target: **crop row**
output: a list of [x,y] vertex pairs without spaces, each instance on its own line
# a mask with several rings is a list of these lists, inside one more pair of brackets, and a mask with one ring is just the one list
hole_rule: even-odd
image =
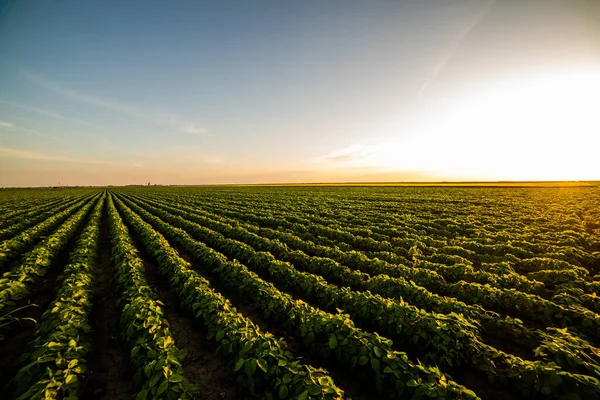
[[34,244],[41,237],[53,231],[57,227],[74,214],[83,206],[89,203],[90,198],[88,197],[80,200],[63,211],[51,216],[41,223],[23,231],[16,236],[8,240],[4,241],[0,244],[0,272],[12,261]]
[[457,397],[470,397],[472,393],[447,380],[436,368],[426,367],[410,361],[405,353],[392,350],[390,341],[376,334],[370,334],[354,327],[352,321],[344,314],[333,315],[317,309],[278,290],[271,284],[262,280],[243,265],[237,262],[229,263],[225,257],[193,239],[184,231],[162,222],[157,218],[142,212],[145,218],[151,221],[154,228],[181,246],[199,262],[200,267],[219,276],[220,282],[239,292],[240,296],[248,299],[269,318],[279,323],[287,324],[289,329],[300,338],[312,353],[339,361],[343,365],[366,375],[379,392],[395,398],[410,393]]
[[146,281],[144,264],[131,238],[128,230],[115,208],[112,197],[110,195],[107,206],[109,225],[109,233],[116,286],[120,296],[118,304],[121,311],[120,324],[121,337],[130,351],[131,362],[136,372],[134,376],[134,384],[140,388],[136,400],[142,400],[148,398],[184,399],[193,398],[197,389],[183,377],[182,359],[184,354],[176,345],[162,310],[162,303],[155,299],[156,296]]
[[[458,231],[464,237],[482,237],[504,241],[507,233],[519,238],[514,244],[537,254],[559,245],[586,244],[586,236],[582,229],[589,218],[580,208],[571,218],[565,218],[565,213],[573,212],[572,205],[561,204],[551,216],[545,212],[548,208],[541,210],[535,202],[510,199],[511,207],[503,207],[497,202],[501,189],[495,189],[492,197],[480,202],[481,193],[470,192],[470,196],[460,201],[447,190],[438,195],[429,190],[417,190],[404,189],[402,193],[380,193],[384,196],[370,196],[365,191],[358,199],[347,192],[342,194],[343,202],[333,202],[317,201],[321,195],[313,192],[307,198],[310,202],[305,202],[300,198],[287,199],[280,193],[275,196],[269,196],[264,193],[257,195],[236,196],[217,202],[221,205],[251,207],[265,214],[288,218],[301,223],[318,223],[318,218],[330,225],[343,227],[359,234],[378,235],[380,230],[384,234],[392,237],[410,232],[422,235],[433,235],[439,238],[455,238]],[[586,199],[589,205],[590,195],[578,199],[583,207]],[[552,233],[552,237],[547,240],[539,232]],[[507,197],[514,197],[515,192],[511,190]],[[536,230],[528,229],[532,224]],[[331,198],[332,193],[326,195]]]
[[78,200],[78,198],[68,197],[54,199],[48,202],[44,201],[40,201],[27,204],[27,207],[23,209],[16,209],[12,211],[4,211],[0,217],[0,228],[2,231],[11,226],[36,215],[40,212],[43,212],[54,209],[62,205]]
[[49,207],[43,207],[37,208],[19,217],[20,222],[15,223],[5,228],[0,230],[0,242],[18,234],[23,231],[44,221],[50,216],[61,212],[79,200],[75,199],[73,200],[67,201],[59,205],[53,205]]
[[285,341],[275,338],[272,334],[263,332],[251,321],[236,311],[229,301],[211,288],[209,282],[190,268],[190,264],[179,257],[164,238],[136,215],[117,201],[124,218],[139,238],[144,246],[158,261],[159,273],[169,278],[172,287],[176,291],[183,306],[191,310],[196,318],[203,322],[209,333],[208,338],[218,342],[224,354],[234,359],[239,382],[243,387],[268,399],[281,398],[310,399],[328,399],[341,398],[343,391],[336,387],[326,371],[302,364],[294,359],[288,350]]
[[34,198],[27,196],[21,198],[10,200],[3,198],[3,202],[0,206],[0,211],[2,214],[0,221],[3,225],[7,219],[11,219],[21,214],[29,212],[32,209],[45,204],[50,204],[54,203],[57,204],[65,200],[66,197],[61,196],[50,199],[50,200],[42,198]]
[[[31,251],[24,255],[20,263],[10,270],[4,273],[0,279],[0,312],[5,312],[16,305],[30,294],[34,287],[46,274],[56,259],[67,247],[69,241],[80,227],[89,212],[101,196],[97,195],[92,200],[88,200],[77,212],[73,207],[57,215],[58,220],[51,219],[53,224],[60,225],[52,234],[42,241]],[[61,219],[65,222],[60,224]]]
[[[305,241],[290,235],[283,235],[273,230],[260,229],[260,233],[282,241],[288,246],[305,252],[310,255],[325,257],[371,275],[378,275],[383,274],[396,278],[403,278],[425,288],[433,293],[455,298],[468,304],[478,304],[489,310],[526,318],[546,326],[574,327],[593,338],[599,339],[600,325],[600,316],[584,308],[556,304],[540,297],[515,290],[498,289],[493,286],[461,281],[454,283],[447,283],[444,278],[433,269],[394,265],[382,260],[372,259],[356,251],[346,252],[333,247],[318,246],[309,241]],[[181,204],[180,209],[188,211],[193,210]]]
[[15,395],[18,400],[51,398],[76,399],[81,379],[87,371],[86,365],[89,349],[88,336],[90,329],[88,318],[92,303],[92,290],[101,218],[106,195],[103,195],[92,211],[88,222],[81,234],[64,270],[55,299],[44,313],[36,326],[34,338],[30,345],[30,351],[21,357],[22,364],[14,380]]
[[[463,314],[471,322],[475,322],[485,333],[506,339],[511,339],[533,350],[543,341],[550,344],[561,331],[556,331],[556,335],[551,337],[547,334],[529,329],[519,321],[486,311],[480,307],[468,305],[450,297],[441,297],[401,278],[392,278],[386,275],[379,275],[372,277],[359,271],[353,270],[330,259],[318,257],[310,257],[301,251],[292,251],[280,241],[266,239],[246,230],[239,225],[233,226],[217,220],[201,216],[196,213],[188,212],[181,206],[177,208],[161,205],[162,209],[170,213],[214,230],[226,236],[243,242],[258,250],[267,251],[282,259],[291,263],[298,269],[323,276],[327,279],[357,290],[366,290],[392,298],[401,299],[439,313],[452,313]],[[551,346],[544,352],[545,358],[553,360],[568,369],[578,365],[592,366],[583,361],[589,354],[598,351],[588,345],[581,345],[574,346]],[[593,373],[594,369],[586,368],[582,369],[576,368],[575,371]],[[183,223],[179,220],[171,219],[178,227]]]
[[[312,240],[326,246],[337,246],[346,250],[356,249],[393,263],[403,264],[409,262],[408,258],[415,258],[410,249],[416,246],[427,253],[419,253],[419,261],[434,262],[439,266],[452,266],[457,263],[465,264],[457,270],[449,270],[448,276],[445,269],[439,269],[445,278],[452,280],[463,280],[493,285],[503,288],[514,288],[528,293],[544,295],[547,291],[542,284],[556,285],[567,282],[569,287],[574,286],[590,293],[598,290],[598,286],[589,284],[585,279],[588,274],[588,270],[566,262],[575,259],[579,262],[589,265],[597,261],[597,257],[573,247],[545,245],[554,248],[555,252],[548,253],[549,249],[532,252],[531,248],[539,247],[527,242],[518,244],[526,245],[528,249],[520,248],[513,238],[510,245],[478,243],[472,239],[451,240],[447,241],[428,239],[427,233],[440,238],[439,232],[429,232],[425,229],[421,229],[411,220],[411,227],[403,226],[401,231],[392,237],[374,233],[380,227],[357,228],[339,225],[339,219],[328,220],[320,215],[313,217],[308,213],[299,217],[287,213],[275,216],[261,211],[250,210],[246,207],[223,209],[223,205],[204,205],[195,203],[209,211],[231,215],[237,218],[249,219],[268,227],[279,228],[283,227],[299,235],[305,240]],[[511,262],[514,267],[528,276],[513,274],[507,279],[472,268],[472,264],[507,262]],[[563,271],[566,265],[572,273],[568,274],[544,273],[548,270],[559,268]],[[562,292],[562,286],[551,291],[557,294]],[[533,279],[540,279],[544,282],[537,282]],[[414,231],[411,235],[405,231]],[[395,232],[401,228],[394,227]],[[454,248],[458,253],[452,252]]]
[[[251,247],[240,242],[226,238],[201,226],[186,221],[155,209],[154,213],[184,228],[197,238],[256,269],[267,275],[276,282],[315,299],[321,304],[328,307],[335,306],[345,309],[358,321],[367,326],[377,325],[398,339],[406,343],[408,338],[412,339],[412,344],[422,348],[431,360],[441,365],[470,364],[487,373],[492,378],[509,380],[520,386],[528,395],[533,386],[543,394],[576,391],[585,392],[589,390],[597,390],[597,383],[593,378],[581,377],[570,374],[553,365],[540,362],[527,362],[518,358],[498,351],[480,342],[466,321],[456,316],[445,316],[427,313],[405,304],[396,302],[363,292],[354,292],[348,289],[338,288],[313,275],[297,271],[289,264],[275,260],[270,254],[256,251]],[[137,206],[130,204],[134,210],[147,218],[152,219],[148,213]],[[154,216],[154,224],[160,224]],[[497,370],[495,364],[503,365]],[[513,379],[518,375],[520,379]]]

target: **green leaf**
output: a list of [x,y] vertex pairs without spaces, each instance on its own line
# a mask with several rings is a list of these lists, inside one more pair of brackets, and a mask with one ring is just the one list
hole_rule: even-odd
[[414,387],[418,386],[418,384],[416,380],[414,379],[410,379],[407,383],[406,381],[406,386],[410,387]]
[[289,390],[286,385],[281,385],[279,388],[279,392],[278,392],[280,400],[281,399],[285,399],[287,396],[289,392]]
[[318,395],[322,393],[322,388],[318,385],[311,385],[308,390],[309,394],[313,395],[314,396]]
[[181,375],[175,374],[169,378],[169,382],[180,382],[184,379],[183,378]]
[[358,361],[358,365],[361,366],[362,366],[368,363],[369,360],[367,356],[361,356]]
[[241,369],[244,364],[246,361],[246,359],[239,359],[236,363],[234,369],[235,373],[236,372]]
[[157,395],[159,395],[165,392],[168,388],[169,383],[167,381],[163,381],[160,385],[157,390]]
[[139,352],[140,348],[140,346],[135,346],[132,350],[130,354],[131,359],[132,358]]
[[381,358],[382,354],[381,349],[377,346],[376,345],[373,349],[375,354],[378,358]]
[[252,347],[252,342],[248,341],[244,344],[244,345],[241,351],[240,350],[240,354],[244,354],[249,351]]
[[329,346],[331,349],[335,349],[338,345],[338,342],[336,336],[332,334],[329,339]]
[[72,374],[70,374],[66,376],[65,382],[67,385],[73,383],[77,382],[77,376]]
[[378,374],[380,371],[380,361],[377,359],[376,358],[372,358],[371,361],[371,365],[374,371],[376,371]]
[[253,376],[254,373],[256,369],[257,364],[255,359],[248,359],[245,364],[244,369],[245,367],[245,374],[249,377]]
[[220,342],[224,335],[224,331],[223,330],[219,330],[216,335],[215,340],[218,342]]
[[135,400],[146,400],[147,396],[148,396],[149,390],[145,389],[145,390],[140,391],[137,395]]
[[306,390],[300,394],[298,398],[298,400],[306,400],[308,397],[308,391]]
[[267,362],[263,359],[258,359],[257,362],[258,366],[263,372],[267,373],[267,366],[268,368]]

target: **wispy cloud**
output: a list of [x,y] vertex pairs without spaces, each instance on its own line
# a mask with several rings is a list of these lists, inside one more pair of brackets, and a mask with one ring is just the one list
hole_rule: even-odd
[[483,7],[473,20],[459,36],[454,40],[443,54],[438,64],[433,69],[430,75],[422,85],[418,93],[418,100],[422,99],[427,89],[437,78],[449,62],[465,40],[472,31],[482,20],[489,11],[496,0],[491,0]]
[[208,130],[205,128],[197,125],[193,123],[190,123],[185,126],[183,130],[185,133],[194,134],[207,134]]
[[37,136],[49,138],[54,141],[65,144],[65,141],[54,136],[50,134],[30,129],[20,126],[16,125],[11,122],[4,121],[0,121],[0,130],[10,132],[11,135],[17,132],[22,132],[31,133]]
[[52,91],[62,96],[77,100],[87,104],[102,108],[156,125],[165,125],[182,132],[196,134],[206,134],[208,130],[196,123],[185,120],[181,117],[163,113],[158,113],[144,110],[137,106],[100,98],[95,96],[80,92],[66,86],[59,84],[41,76],[31,71],[22,69],[21,74],[28,80],[44,88]]
[[10,122],[2,121],[0,121],[0,129],[12,130],[14,128],[14,124]]
[[57,119],[65,121],[84,125],[90,127],[95,127],[95,125],[89,123],[81,120],[64,116],[51,111],[50,110],[42,109],[34,107],[0,99],[0,104],[8,105],[8,106],[34,112],[38,114],[51,117]]
[[98,98],[94,96],[82,93],[47,79],[31,71],[24,69],[20,71],[23,76],[30,81],[33,82],[42,87],[50,90],[63,96],[71,98],[88,104],[107,109],[123,114],[144,120],[149,121],[146,115],[135,107],[130,105]]
[[361,145],[356,145],[337,151],[324,157],[324,161],[335,163],[342,163],[357,162],[362,160],[367,157],[368,147]]
[[133,162],[122,162],[105,160],[71,157],[54,155],[4,147],[0,147],[0,157],[18,159],[37,160],[41,161],[62,162],[85,164],[108,165],[115,166],[138,167],[142,167],[143,163]]

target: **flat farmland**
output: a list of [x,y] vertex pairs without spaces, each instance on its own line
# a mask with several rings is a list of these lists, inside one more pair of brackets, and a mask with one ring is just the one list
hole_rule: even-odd
[[39,189],[0,190],[0,398],[15,399],[391,399],[600,399],[600,186],[592,184],[532,187],[503,187],[499,184],[491,187],[299,186],[130,187]]

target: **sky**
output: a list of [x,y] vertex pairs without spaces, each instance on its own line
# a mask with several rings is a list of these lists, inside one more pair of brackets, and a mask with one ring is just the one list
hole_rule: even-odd
[[426,0],[182,1],[0,0],[0,186],[258,183],[307,182],[525,180],[600,180],[600,111],[600,2],[594,0]]

